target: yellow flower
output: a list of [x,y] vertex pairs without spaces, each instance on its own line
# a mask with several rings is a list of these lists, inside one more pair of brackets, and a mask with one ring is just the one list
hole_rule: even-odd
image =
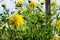
[[51,5],[52,6],[56,6],[57,5],[56,2],[52,2]]
[[44,2],[39,3],[42,5],[43,5],[46,3]]
[[22,15],[16,14],[15,14],[12,16],[11,17],[9,21],[10,25],[15,26],[19,26],[24,24],[24,20]]
[[60,21],[59,19],[56,23],[58,30],[60,30]]
[[49,40],[59,40],[59,38],[55,37],[51,39]]
[[28,0],[28,1],[30,4],[32,0]]
[[16,7],[21,7],[24,2],[24,0],[20,0],[16,3]]
[[35,2],[31,2],[29,5],[31,6],[29,7],[35,8],[39,5]]

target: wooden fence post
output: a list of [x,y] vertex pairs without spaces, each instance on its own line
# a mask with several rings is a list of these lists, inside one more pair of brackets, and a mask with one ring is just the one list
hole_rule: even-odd
[[50,15],[51,12],[50,11],[51,8],[50,7],[50,0],[45,0],[45,4],[46,10],[46,25],[49,19]]

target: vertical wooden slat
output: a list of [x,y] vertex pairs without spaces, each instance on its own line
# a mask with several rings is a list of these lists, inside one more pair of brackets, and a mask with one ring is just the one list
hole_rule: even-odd
[[46,3],[45,7],[46,5],[46,14],[47,16],[50,15],[50,0],[46,0],[45,3]]
[[46,24],[48,22],[49,18],[51,12],[50,11],[51,7],[50,9],[50,0],[45,0],[45,4],[46,10]]
[[[46,30],[47,32],[46,38],[47,40],[51,39],[51,32],[52,33],[51,29],[48,28],[50,28],[49,24],[50,26],[50,23],[48,23],[50,18],[50,12],[51,14],[50,9],[51,9],[50,6],[50,0],[45,0],[46,5],[45,3],[46,11]],[[47,38],[48,35],[50,36],[48,37]],[[50,32],[50,33],[49,33],[49,32]]]

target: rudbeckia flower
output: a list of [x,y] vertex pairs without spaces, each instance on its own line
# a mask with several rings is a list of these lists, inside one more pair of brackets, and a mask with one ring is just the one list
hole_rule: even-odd
[[24,20],[22,15],[17,14],[13,14],[15,15],[11,16],[9,21],[10,25],[15,26],[16,26],[16,27],[24,24]]
[[16,2],[16,7],[21,7],[23,5],[24,1],[25,0],[18,0],[20,1]]
[[30,4],[29,2],[30,7],[35,8],[39,5],[35,2],[31,2]]

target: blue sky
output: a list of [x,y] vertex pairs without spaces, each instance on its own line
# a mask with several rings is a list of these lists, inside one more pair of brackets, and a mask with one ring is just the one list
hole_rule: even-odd
[[[7,8],[11,11],[16,11],[15,8],[15,3],[14,2],[19,0],[11,0],[13,1],[8,0],[4,0],[2,1],[0,0],[0,11],[1,13],[3,11],[3,7],[2,9],[1,4],[5,3]],[[28,2],[29,1],[25,0],[26,5]],[[38,3],[38,0],[32,0],[34,1]],[[24,7],[23,6],[23,8],[24,8]]]
[[[6,4],[8,9],[11,11],[15,11],[16,12],[18,10],[15,10],[15,3],[14,2],[19,0],[11,0],[13,1],[8,0],[4,0],[2,1],[0,0],[0,11],[1,13],[3,11],[3,7],[2,9],[1,4],[5,3]],[[59,6],[60,4],[60,2],[59,4],[60,0],[56,0]],[[38,0],[32,0],[34,1],[38,3],[39,3]],[[28,2],[29,1],[25,0],[26,5]],[[41,0],[39,1],[43,1],[45,0]],[[54,0],[50,0],[52,1]],[[23,8],[24,8],[24,7],[23,6]]]

